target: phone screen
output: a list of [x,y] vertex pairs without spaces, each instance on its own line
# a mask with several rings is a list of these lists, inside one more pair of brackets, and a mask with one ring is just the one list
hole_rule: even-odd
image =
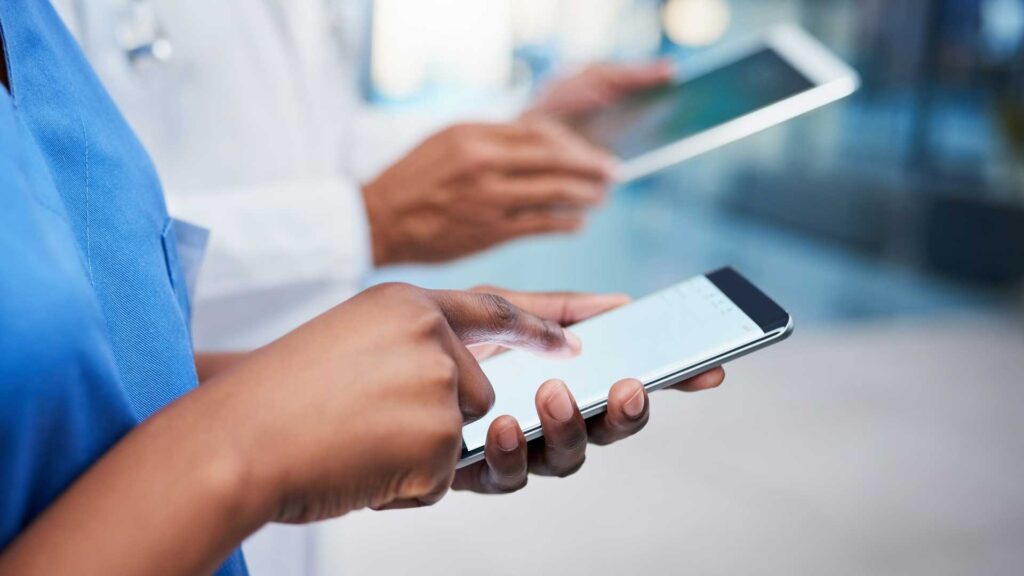
[[485,418],[464,427],[463,438],[469,452],[483,447],[490,424],[499,416],[510,415],[516,418],[525,433],[541,425],[534,402],[536,392],[547,379],[565,380],[581,410],[606,402],[612,384],[624,378],[637,378],[645,384],[650,384],[764,338],[765,331],[706,276],[700,276],[573,327],[583,344],[582,354],[572,359],[546,358],[518,351],[504,353],[481,363],[495,391],[495,406]]
[[814,88],[815,84],[771,48],[766,48],[736,61],[687,80],[681,84],[654,89],[638,95],[584,119],[577,127],[581,134],[596,144],[614,151],[622,159],[629,160],[736,119]]

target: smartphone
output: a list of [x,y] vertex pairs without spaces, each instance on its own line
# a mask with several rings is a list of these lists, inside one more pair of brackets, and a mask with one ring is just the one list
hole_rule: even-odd
[[727,362],[783,340],[793,332],[793,321],[788,313],[734,269],[725,268],[690,280],[571,327],[583,342],[582,354],[572,359],[547,358],[520,351],[511,351],[484,361],[481,365],[495,391],[495,405],[485,417],[464,427],[460,468],[483,459],[488,428],[497,417],[510,414],[519,422],[528,441],[543,435],[535,405],[535,393],[546,380],[562,379],[571,390],[584,417],[588,418],[605,411],[611,386],[622,378],[639,378],[650,392],[673,385]]
[[784,25],[754,40],[711,49],[681,64],[674,83],[634,94],[621,102],[583,118],[576,125],[577,132],[597,145],[612,150],[623,160],[618,177],[619,182],[628,182],[736,141],[846,97],[855,92],[860,82],[858,74],[827,48],[798,26]]

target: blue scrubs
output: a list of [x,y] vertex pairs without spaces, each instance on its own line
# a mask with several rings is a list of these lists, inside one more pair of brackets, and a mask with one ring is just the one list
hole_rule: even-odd
[[[0,23],[9,73],[10,95],[0,87],[0,551],[10,543],[81,474],[136,425],[197,385],[188,324],[189,308],[184,276],[177,259],[176,241],[154,168],[47,0],[1,0]],[[226,576],[247,573],[240,552],[235,552],[218,573]]]

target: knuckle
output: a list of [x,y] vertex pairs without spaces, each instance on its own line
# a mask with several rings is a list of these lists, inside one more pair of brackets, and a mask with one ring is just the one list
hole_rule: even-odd
[[464,163],[472,150],[472,146],[468,137],[455,133],[446,140],[446,153],[453,163]]
[[408,319],[409,324],[416,333],[425,338],[433,340],[439,340],[448,328],[447,320],[441,312],[436,309],[428,307],[424,307]]
[[427,371],[429,378],[431,384],[441,387],[447,387],[458,378],[459,371],[456,361],[448,355],[439,352],[434,354],[430,365]]
[[462,419],[457,410],[448,410],[446,415],[438,415],[431,419],[431,423],[420,428],[418,433],[423,442],[417,444],[420,448],[415,455],[416,469],[420,471],[420,479],[435,480],[437,476],[448,471],[454,464],[462,448]]
[[559,167],[560,172],[564,174],[576,172],[581,167],[580,154],[574,150],[575,143],[571,142],[566,142],[551,146],[547,154],[552,164]]
[[418,499],[428,495],[433,490],[433,482],[429,474],[421,472],[413,475],[403,483],[403,487],[399,492],[402,499]]
[[537,152],[542,153],[551,158],[553,162],[557,163],[560,157],[564,154],[563,150],[566,144],[566,140],[564,135],[559,129],[548,126],[542,126],[537,128],[538,131],[533,146]]
[[537,122],[533,122],[523,126],[524,135],[529,138],[537,140],[546,140],[554,136],[557,131],[551,122],[541,121]]
[[477,179],[475,183],[475,187],[481,197],[489,199],[501,198],[503,195],[503,187],[500,179],[494,175],[484,174]]
[[563,342],[565,333],[561,326],[554,322],[549,320],[541,320],[542,333],[541,335],[543,342],[552,347],[560,345]]
[[400,298],[409,297],[418,290],[410,284],[397,282],[390,282],[377,285],[367,290],[367,292],[387,298]]
[[411,441],[404,445],[403,462],[407,471],[402,482],[401,499],[415,499],[429,505],[443,497],[449,486],[461,448],[461,422],[450,416],[456,410],[446,410],[444,414],[436,412],[418,419],[414,434],[409,436]]
[[584,427],[580,427],[572,430],[563,440],[561,445],[563,455],[566,455],[568,460],[573,461],[577,459],[581,461],[585,456],[586,449],[588,442],[588,436]]
[[482,172],[489,168],[491,164],[491,158],[489,153],[480,145],[473,143],[467,143],[461,146],[459,153],[463,166],[470,172]]
[[485,139],[481,137],[482,133],[478,127],[470,125],[460,125],[447,130],[449,145],[449,152],[453,159],[462,166],[471,170],[481,168],[489,164],[490,156],[487,151]]
[[475,293],[492,294],[498,294],[502,291],[499,288],[493,285],[484,284],[473,287],[470,291]]
[[425,470],[419,474],[410,482],[413,493],[411,498],[417,500],[420,506],[433,506],[442,500],[448,493],[450,486],[450,481],[447,481],[447,473],[439,467]]
[[609,441],[605,443],[612,443],[630,437],[639,433],[645,428],[649,421],[650,416],[648,410],[640,419],[635,421],[622,419],[609,423]]
[[451,480],[448,474],[435,479],[434,486],[430,494],[430,499],[424,504],[427,506],[433,506],[437,504],[447,496],[451,486]]
[[581,427],[573,428],[567,431],[556,440],[547,443],[547,449],[552,456],[551,460],[555,464],[554,468],[561,470],[571,469],[580,467],[585,459],[587,446],[589,438],[585,428]]
[[435,474],[434,478],[432,494],[434,500],[429,504],[433,504],[441,500],[447,495],[451,488],[455,475],[455,461],[448,461],[445,466],[439,466]]
[[519,317],[519,311],[513,304],[504,297],[496,294],[483,294],[483,302],[489,316],[497,327],[505,327],[517,321]]
[[439,461],[445,462],[444,457],[447,457],[461,449],[462,443],[462,438],[463,418],[461,412],[453,410],[447,417],[438,418],[438,423],[432,435],[436,446],[437,451],[442,457]]

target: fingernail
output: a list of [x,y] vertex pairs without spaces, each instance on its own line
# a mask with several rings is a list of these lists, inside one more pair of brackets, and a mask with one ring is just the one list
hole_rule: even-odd
[[559,390],[551,394],[546,403],[549,414],[559,422],[566,423],[570,421],[574,415],[574,408],[568,390],[562,383]]
[[498,432],[497,439],[498,447],[504,452],[514,452],[519,446],[519,433],[516,426],[509,425]]
[[627,416],[634,420],[638,419],[642,416],[646,402],[644,391],[642,387],[623,405],[623,410]]
[[563,329],[565,339],[571,352],[575,355],[579,355],[582,351],[582,341],[573,333],[567,329]]

